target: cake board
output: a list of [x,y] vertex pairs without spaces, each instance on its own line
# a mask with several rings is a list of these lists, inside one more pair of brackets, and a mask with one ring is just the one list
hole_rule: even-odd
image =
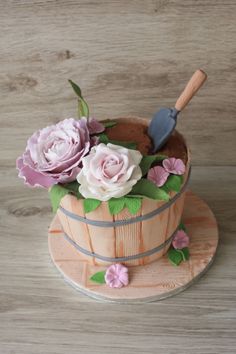
[[140,303],[161,300],[179,293],[194,283],[208,270],[214,259],[218,243],[218,234],[217,223],[213,213],[206,203],[192,192],[188,191],[186,194],[185,205],[182,219],[186,227],[190,240],[189,251],[190,249],[190,260],[183,262],[178,266],[173,266],[165,255],[160,259],[152,263],[142,266],[137,266],[129,267],[129,285],[120,289],[111,288],[105,284],[98,284],[89,279],[96,272],[105,270],[107,266],[100,266],[89,264],[83,259],[78,252],[65,238],[57,216],[55,216],[50,226],[48,238],[49,244],[49,251],[53,262],[68,283],[81,292],[95,299],[108,302],[129,303]]

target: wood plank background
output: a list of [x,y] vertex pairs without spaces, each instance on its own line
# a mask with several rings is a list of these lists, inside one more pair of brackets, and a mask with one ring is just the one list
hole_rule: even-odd
[[[0,238],[0,354],[19,354],[112,353],[127,354],[131,352],[152,354],[156,353],[231,354],[235,352],[236,340],[235,282],[234,277],[235,270],[236,194],[235,185],[236,115],[236,0],[130,0],[77,0],[0,0],[0,173]],[[193,155],[192,189],[209,203],[219,220],[221,241],[218,256],[212,269],[198,284],[176,297],[164,301],[142,306],[122,306],[96,303],[77,293],[63,282],[51,264],[47,248],[47,228],[52,217],[46,192],[42,190],[29,190],[16,178],[15,159],[24,149],[27,137],[37,129],[76,114],[76,99],[66,79],[71,78],[80,84],[91,108],[93,115],[100,119],[105,117],[132,114],[150,118],[159,107],[174,105],[176,99],[194,70],[199,67],[205,70],[209,77],[207,83],[182,114],[177,127],[186,136]]]
[[127,0],[87,1],[60,0],[56,1],[35,1],[0,1],[1,40],[0,77],[1,130],[3,134],[1,141],[1,151],[9,151],[3,158],[14,158],[24,148],[26,139],[34,130],[61,119],[76,114],[76,100],[66,79],[71,78],[80,83],[91,107],[92,114],[99,118],[129,114],[135,114],[150,118],[158,108],[173,105],[180,92],[195,69],[201,67],[208,73],[209,79],[206,85],[179,118],[179,129],[186,135],[193,153],[193,163],[200,165],[234,165],[236,161],[235,150],[236,146],[235,131],[236,127],[235,112],[236,92],[235,88],[236,74],[236,30],[235,21],[236,5],[235,1],[212,0],[158,1]]

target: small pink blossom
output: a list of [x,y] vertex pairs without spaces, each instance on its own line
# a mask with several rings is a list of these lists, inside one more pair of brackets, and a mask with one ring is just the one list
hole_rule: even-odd
[[106,269],[105,278],[106,284],[108,285],[112,288],[120,288],[124,286],[127,286],[129,282],[128,272],[128,268],[124,266],[121,264],[114,264],[110,266],[109,266],[107,270]]
[[172,174],[179,175],[183,175],[185,172],[185,166],[182,160],[181,159],[177,159],[172,157],[172,158],[165,159],[163,162],[163,166],[166,171]]
[[105,129],[104,125],[94,118],[88,118],[88,122],[87,124],[89,132],[89,134],[94,135],[92,134],[97,134],[103,132]]
[[186,247],[188,247],[189,243],[189,236],[182,230],[178,230],[176,233],[172,242],[173,247],[176,249],[182,249]]
[[153,182],[159,187],[163,186],[165,183],[169,175],[169,171],[168,173],[163,167],[159,166],[155,166],[149,170],[147,178]]

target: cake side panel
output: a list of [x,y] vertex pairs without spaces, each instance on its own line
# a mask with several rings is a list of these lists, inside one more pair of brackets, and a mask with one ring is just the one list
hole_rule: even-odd
[[[141,231],[141,222],[137,222],[131,224],[115,227],[116,241],[116,253],[117,257],[125,257],[139,254],[143,252],[143,247]],[[125,207],[119,214],[114,216],[114,221],[122,220],[126,220],[131,218],[131,217],[135,218],[141,215],[141,211],[132,216]],[[142,259],[136,259],[134,260],[130,260],[122,263],[129,266],[139,265],[143,265]]]
[[[113,258],[118,256],[116,252],[116,231],[114,227],[102,227],[90,225],[88,223],[88,230],[90,237],[92,245],[93,251],[97,254],[107,257]],[[109,213],[108,206],[106,202],[102,202],[99,207],[95,210],[87,214],[85,214],[86,218],[93,220],[101,220],[99,221],[105,220],[110,222],[114,222],[114,217]],[[106,265],[110,263],[101,259],[95,258],[95,263],[101,265]]]
[[[63,229],[68,237],[70,238],[77,244],[84,249],[88,250],[89,252],[93,252],[93,248],[88,228],[87,224],[74,219],[66,215],[60,210],[56,211]],[[66,195],[61,201],[61,206],[67,211],[74,214],[74,215],[78,215],[84,217],[85,215],[84,213],[82,200],[78,200],[78,199],[71,195]],[[85,255],[80,252],[82,254],[83,258],[87,260],[90,264],[95,264],[94,258],[90,256]]]

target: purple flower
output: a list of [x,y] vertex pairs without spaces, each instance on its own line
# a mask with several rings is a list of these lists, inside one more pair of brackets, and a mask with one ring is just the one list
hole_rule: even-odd
[[[81,169],[81,161],[84,156],[87,155],[93,145],[97,143],[97,141],[94,137],[90,139],[90,129],[89,124],[85,118],[78,120],[71,118],[62,121],[56,124],[45,128],[34,133],[28,140],[26,149],[22,156],[18,158],[16,164],[19,171],[19,177],[23,178],[28,186],[38,186],[48,188],[57,183],[66,183],[75,180]],[[94,127],[95,120],[92,120],[92,126]],[[97,127],[91,131],[97,132]]]
[[172,158],[165,159],[163,162],[163,166],[166,171],[172,174],[179,175],[183,175],[185,172],[185,166],[182,160],[181,159],[177,159],[172,157]]
[[124,286],[127,286],[129,282],[128,273],[128,268],[124,266],[121,264],[113,264],[106,270],[105,277],[106,284],[113,288],[120,288]]
[[189,243],[189,236],[182,230],[178,230],[176,233],[172,242],[173,247],[176,249],[182,249],[186,247],[188,247]]
[[92,136],[92,134],[97,134],[103,132],[105,129],[104,125],[94,118],[89,118],[88,121],[88,128],[89,132]]
[[147,178],[157,185],[159,187],[163,186],[165,183],[169,175],[169,171],[168,173],[163,167],[159,166],[154,166],[156,167],[151,168],[148,173]]

